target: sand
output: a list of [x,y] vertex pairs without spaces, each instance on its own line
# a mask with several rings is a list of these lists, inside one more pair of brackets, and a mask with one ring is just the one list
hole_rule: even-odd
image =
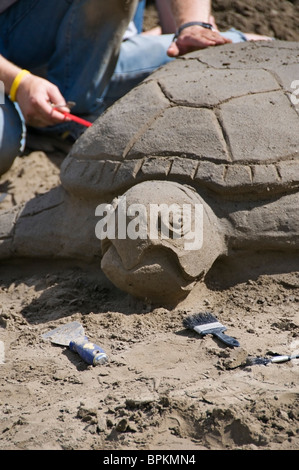
[[[215,283],[199,284],[187,299],[173,309],[153,306],[137,300],[118,290],[104,277],[99,267],[70,262],[20,260],[0,263],[0,450],[154,450],[158,451],[205,450],[298,450],[299,359],[281,364],[247,365],[247,357],[299,353],[299,271],[257,276],[234,283],[229,276],[230,266],[223,270],[225,286]],[[16,160],[11,170],[0,178],[0,191],[9,193],[0,204],[0,209],[6,209],[59,185],[59,169],[63,156],[35,152]],[[77,355],[66,348],[43,341],[41,334],[53,328],[74,320],[82,322],[89,339],[100,345],[108,354],[109,363],[95,367],[86,365]],[[240,348],[227,348],[211,336],[202,337],[184,328],[181,322],[187,315],[206,310],[213,312],[228,329],[227,333],[240,340]],[[298,12],[298,2],[250,2],[259,6],[259,23],[254,16],[246,16],[248,31],[269,34],[270,30],[256,31],[253,25],[274,25],[270,12],[280,3],[287,11]],[[225,20],[238,14],[230,12],[230,6],[248,5],[246,1],[229,2],[225,12],[218,7],[218,15]],[[289,19],[280,14],[281,33],[289,34],[289,28],[281,27]],[[284,39],[297,39],[298,32],[292,30],[294,35]]]
[[[299,20],[299,4],[298,0],[251,0],[249,3],[244,0],[212,0],[213,10],[212,12],[215,17],[218,26],[221,31],[225,31],[229,28],[233,27],[244,32],[266,35],[282,40],[299,41],[299,32],[298,28]],[[149,0],[149,6],[147,14],[145,17],[145,27],[148,28],[155,26],[158,21],[157,13],[154,7],[154,2]]]

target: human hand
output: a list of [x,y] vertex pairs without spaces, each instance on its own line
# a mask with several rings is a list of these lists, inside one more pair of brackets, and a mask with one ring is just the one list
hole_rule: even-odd
[[54,109],[53,104],[60,105],[60,109],[68,112],[70,111],[66,104],[65,100],[61,94],[57,86],[47,80],[32,74],[28,74],[21,81],[16,94],[16,98],[24,117],[26,123],[35,127],[41,127],[53,125],[62,122],[66,120],[65,116],[60,112]]
[[225,38],[221,36],[218,30],[213,30],[202,27],[197,25],[193,25],[186,28],[182,30],[177,40],[172,42],[168,49],[167,54],[171,57],[176,57],[187,53],[206,48],[210,46],[222,45],[226,43],[231,43],[231,40]]

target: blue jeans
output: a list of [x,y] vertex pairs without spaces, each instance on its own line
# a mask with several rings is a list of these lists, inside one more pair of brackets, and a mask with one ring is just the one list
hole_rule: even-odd
[[16,106],[8,99],[6,97],[5,103],[0,105],[0,176],[10,168],[16,156],[18,156],[23,149],[25,142],[25,129],[22,117],[19,113]]
[[145,36],[139,34],[128,39],[122,43],[118,60],[115,69],[108,86],[102,97],[102,111],[103,111],[141,82],[145,78],[158,68],[172,60],[167,54],[167,50],[172,40],[173,35]]
[[143,27],[144,12],[146,4],[146,0],[139,0],[138,3],[138,4],[133,20],[137,29],[137,33],[141,33],[143,29]]
[[[97,113],[99,106],[97,99],[104,91],[114,70],[117,61],[120,44],[127,25],[137,5],[137,0],[100,0],[19,0],[0,15],[0,54],[15,64],[47,79],[57,85],[66,100],[75,101],[76,105],[73,109],[74,113],[81,115]],[[14,159],[19,152],[20,146],[20,131],[21,127],[19,115],[7,96],[5,105],[1,105],[0,122],[0,174],[6,171],[7,163],[2,167],[2,162]],[[11,140],[6,131],[8,127],[6,120],[10,122],[9,127],[15,128],[15,145],[11,146]],[[51,126],[47,130],[66,129],[66,123],[63,127]]]
[[[0,53],[9,60],[24,68],[46,78],[57,85],[65,99],[76,102],[73,112],[79,115],[93,114],[98,115],[105,109],[135,86],[156,69],[171,60],[166,53],[173,35],[149,36],[138,35],[120,44],[123,33],[131,12],[125,12],[121,5],[125,0],[50,0],[20,0],[0,15]],[[19,113],[7,96],[5,105],[0,105],[0,175],[8,169],[17,155],[21,152],[24,127]],[[46,132],[62,132],[66,129],[72,129],[73,122],[42,129]],[[239,33],[234,33],[236,43],[243,40]],[[138,15],[142,14],[143,0],[139,4]],[[132,7],[137,5],[137,0],[132,0]],[[119,59],[117,53],[120,45]]]

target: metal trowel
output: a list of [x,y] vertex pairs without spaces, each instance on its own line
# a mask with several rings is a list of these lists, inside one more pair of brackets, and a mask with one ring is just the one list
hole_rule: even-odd
[[49,340],[53,343],[58,345],[67,346],[73,351],[79,354],[79,355],[87,364],[94,365],[103,364],[107,362],[108,358],[105,352],[97,345],[89,341],[85,335],[83,326],[79,322],[75,321],[61,326],[43,334],[42,339]]

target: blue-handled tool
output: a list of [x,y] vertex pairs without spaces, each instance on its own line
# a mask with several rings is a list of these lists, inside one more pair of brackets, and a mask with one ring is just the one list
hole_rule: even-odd
[[89,341],[85,335],[83,326],[79,322],[75,321],[61,326],[42,335],[43,339],[49,340],[53,343],[58,345],[67,346],[73,351],[79,354],[79,355],[87,364],[94,365],[103,364],[107,362],[108,358],[104,350],[97,345]]

